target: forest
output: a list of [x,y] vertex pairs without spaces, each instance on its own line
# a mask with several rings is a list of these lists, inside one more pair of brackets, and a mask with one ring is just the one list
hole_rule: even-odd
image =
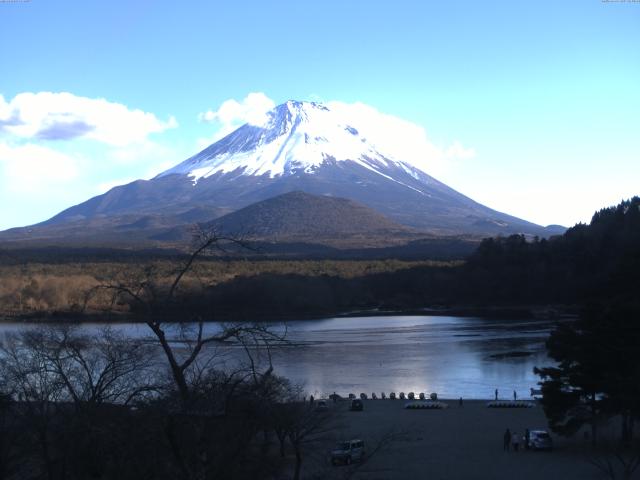
[[[494,308],[519,308],[522,315],[536,306],[551,306],[575,312],[585,300],[621,298],[633,303],[640,270],[640,199],[636,197],[596,212],[589,224],[579,224],[567,230],[565,234],[548,239],[530,238],[521,235],[484,239],[470,256],[456,260],[305,260],[243,259],[201,255],[184,277],[171,305],[162,312],[178,321],[187,321],[193,318],[244,320],[248,319],[303,318],[357,311],[413,311],[421,309],[479,311]],[[184,263],[183,257],[144,257],[138,263],[129,255],[116,261],[109,255],[107,261],[86,260],[20,264],[6,260],[1,266],[3,282],[0,288],[0,310],[7,316],[31,316],[37,318],[81,318],[88,315],[114,315],[119,319],[136,319],[142,305],[121,296],[116,303],[105,291],[96,296],[94,286],[108,284],[131,285],[140,284],[166,286]]]

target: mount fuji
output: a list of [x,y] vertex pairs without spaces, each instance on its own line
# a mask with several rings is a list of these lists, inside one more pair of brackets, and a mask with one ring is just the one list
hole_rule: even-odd
[[[162,232],[197,223],[217,222],[224,227],[224,216],[255,203],[292,192],[304,192],[312,195],[348,199],[385,217],[394,224],[428,236],[488,236],[517,233],[545,236],[561,233],[562,229],[546,228],[483,206],[430,176],[424,162],[409,159],[380,138],[368,138],[366,130],[358,126],[358,118],[345,110],[314,102],[287,101],[265,114],[261,122],[244,125],[200,152],[150,180],[139,180],[118,187],[65,210],[52,218],[35,226],[9,230],[0,234],[0,240],[56,240],[95,241],[122,243],[162,238]],[[294,201],[300,196],[288,196],[290,212],[305,206]]]

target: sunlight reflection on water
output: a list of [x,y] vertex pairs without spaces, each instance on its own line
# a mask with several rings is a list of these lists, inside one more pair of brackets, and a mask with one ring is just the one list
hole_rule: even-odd
[[[544,342],[554,324],[547,320],[503,320],[463,317],[427,316],[378,316],[297,321],[287,322],[288,339],[298,346],[278,349],[272,355],[276,373],[304,385],[306,391],[318,397],[335,392],[345,395],[349,393],[396,392],[437,392],[441,398],[492,398],[494,389],[498,388],[502,398],[511,398],[514,388],[520,398],[529,398],[529,388],[536,387],[538,379],[533,372],[533,367],[551,364],[544,350]],[[113,328],[124,331],[131,338],[149,338],[149,330],[144,324],[114,324]],[[34,327],[26,324],[1,324],[0,333]],[[100,330],[105,325],[92,323],[81,326],[90,333]],[[220,324],[206,324],[206,331],[219,331]],[[524,351],[523,356],[492,356]]]

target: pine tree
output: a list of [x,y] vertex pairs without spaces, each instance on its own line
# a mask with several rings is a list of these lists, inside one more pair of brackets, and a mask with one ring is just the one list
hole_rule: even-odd
[[597,440],[597,426],[599,421],[614,415],[621,415],[623,423],[622,440],[628,444],[633,436],[633,421],[640,416],[640,316],[638,310],[627,304],[617,305],[605,307],[592,305],[584,311],[579,320],[573,323],[560,325],[551,335],[547,343],[548,355],[558,363],[558,367],[536,368],[536,373],[540,376],[543,396],[542,403],[551,428],[558,434],[572,435],[585,425],[590,425],[594,445]]

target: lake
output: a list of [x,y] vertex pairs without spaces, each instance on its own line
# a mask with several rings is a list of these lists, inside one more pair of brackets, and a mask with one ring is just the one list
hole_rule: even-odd
[[[552,364],[545,352],[544,343],[554,324],[549,320],[516,320],[442,316],[377,316],[373,317],[348,317],[286,322],[287,336],[295,345],[277,349],[272,358],[276,373],[304,386],[306,392],[320,398],[334,392],[344,395],[363,392],[370,396],[373,391],[379,396],[381,392],[436,392],[442,398],[492,399],[496,388],[501,398],[511,398],[515,389],[519,398],[530,398],[530,388],[537,388],[538,377],[533,373],[533,367]],[[142,324],[125,324],[112,325],[115,329],[124,331],[129,337],[144,338],[149,336],[148,328]],[[0,323],[0,333],[30,328],[34,325]],[[239,348],[217,348],[218,353],[227,353],[227,364],[240,354]],[[105,325],[92,323],[80,327],[90,332],[101,328]],[[219,323],[206,324],[206,330],[213,331],[220,328]]]

